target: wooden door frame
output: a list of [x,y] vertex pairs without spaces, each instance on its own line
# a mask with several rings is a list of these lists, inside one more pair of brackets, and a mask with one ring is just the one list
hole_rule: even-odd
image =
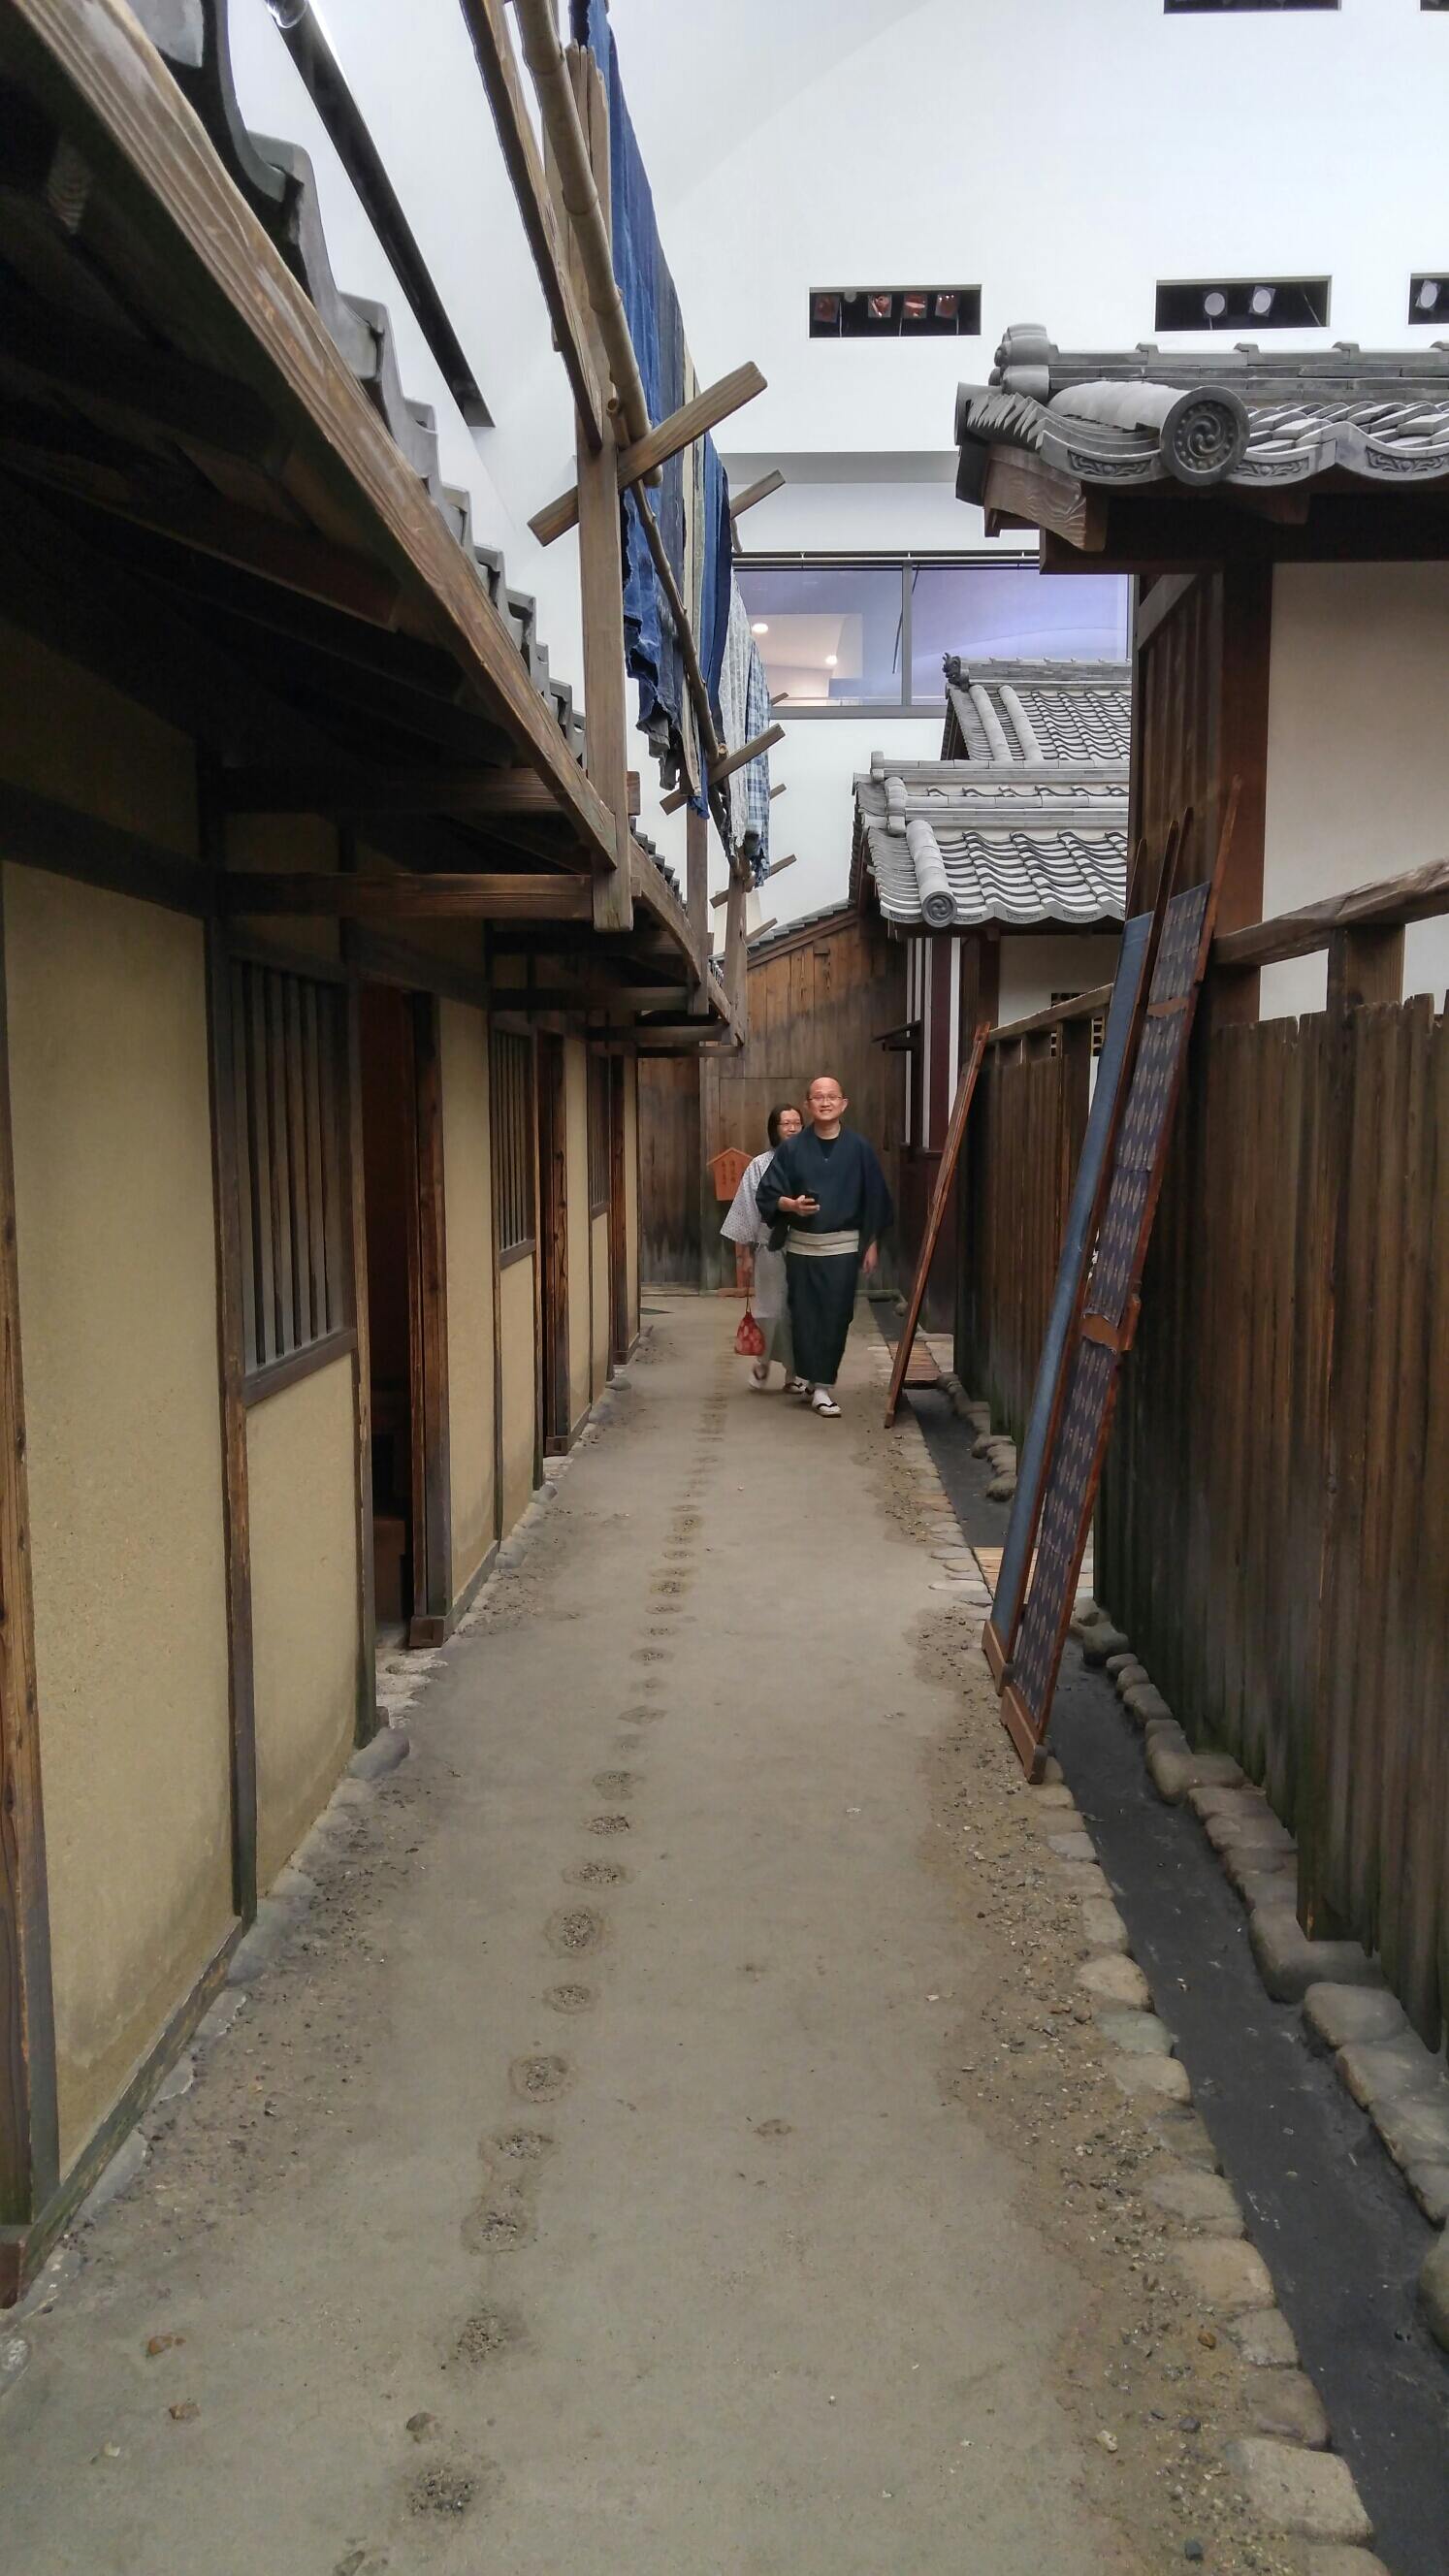
[[567,1453],[572,1429],[572,1392],[570,1380],[567,1124],[567,1066],[564,1040],[541,1031],[536,1040],[535,1087],[537,1148],[536,1274],[539,1282],[539,1415],[543,1456]]
[[3,910],[0,898],[0,2306],[19,2295],[28,2229],[56,2192],[59,2180],[59,2119],[30,1557],[30,1537],[8,1052],[8,1015]]
[[413,1078],[413,1170],[409,1192],[409,1327],[413,1518],[412,1545],[413,1595],[407,1642],[414,1648],[443,1643],[452,1612],[452,1569],[445,1212],[440,1007],[437,995],[415,991],[408,996]]
[[626,1058],[621,1053],[608,1058],[609,1163],[609,1373],[627,1361],[631,1344],[628,1305],[627,1230],[627,1200],[625,1174],[625,1074]]

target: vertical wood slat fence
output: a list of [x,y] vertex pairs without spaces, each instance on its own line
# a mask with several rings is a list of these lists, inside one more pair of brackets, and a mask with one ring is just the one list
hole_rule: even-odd
[[[1190,1734],[1229,1748],[1298,1837],[1300,1911],[1315,1932],[1349,1932],[1376,1953],[1422,2037],[1439,2046],[1449,2010],[1449,1024],[1425,998],[1263,1023],[1200,1028],[1144,1283],[1141,1326],[1124,1377],[1097,1520],[1095,1586]],[[1066,1061],[995,1047],[971,1166],[963,1239],[960,1374],[1021,1437],[1066,1203],[1063,1137],[1078,1151]]]

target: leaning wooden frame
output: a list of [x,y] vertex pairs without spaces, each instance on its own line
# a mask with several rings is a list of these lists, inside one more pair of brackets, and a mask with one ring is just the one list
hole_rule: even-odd
[[896,1349],[884,1415],[885,1428],[893,1427],[902,1391],[910,1380],[912,1353],[931,1270],[990,1033],[990,1021],[977,1022],[968,1059],[961,1072],[927,1218],[916,1273]]
[[[1070,1204],[1057,1279],[1043,1344],[991,1614],[981,1639],[989,1667],[998,1683],[1012,1652],[1025,1599],[1047,1471],[1059,1421],[1069,1356],[1110,1173],[1115,1142],[1136,1056],[1146,995],[1160,934],[1162,914],[1175,879],[1178,854],[1191,831],[1190,810],[1170,827],[1157,876],[1158,896],[1153,907],[1125,921],[1088,1118]],[[1141,883],[1147,854],[1140,845],[1133,883]]]
[[[1148,1000],[1125,1107],[1116,1134],[1089,1279],[1084,1275],[1051,1449],[1042,1472],[1039,1540],[1009,1658],[999,1668],[1002,1721],[1032,1782],[1041,1779],[1052,1702],[1110,1430],[1122,1362],[1131,1347],[1140,1310],[1140,1287],[1187,1058],[1196,1005],[1211,946],[1217,899],[1236,816],[1239,783],[1233,781],[1211,876],[1169,897],[1165,905]],[[1066,1263],[1082,1259],[1069,1237]]]

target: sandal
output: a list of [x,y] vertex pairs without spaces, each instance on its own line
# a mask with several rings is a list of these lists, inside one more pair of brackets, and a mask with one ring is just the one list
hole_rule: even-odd
[[753,1390],[763,1392],[768,1390],[770,1366],[769,1361],[756,1361],[751,1365],[750,1379]]
[[811,1398],[812,1409],[825,1418],[840,1418],[841,1408],[827,1388],[818,1387],[813,1390]]

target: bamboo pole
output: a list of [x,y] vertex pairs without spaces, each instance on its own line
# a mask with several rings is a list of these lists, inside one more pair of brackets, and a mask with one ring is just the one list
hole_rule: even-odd
[[644,439],[652,426],[625,310],[614,275],[608,232],[573,91],[567,63],[554,22],[552,0],[514,0],[524,56],[533,79],[558,172],[561,197],[577,242],[581,266],[629,443]]

